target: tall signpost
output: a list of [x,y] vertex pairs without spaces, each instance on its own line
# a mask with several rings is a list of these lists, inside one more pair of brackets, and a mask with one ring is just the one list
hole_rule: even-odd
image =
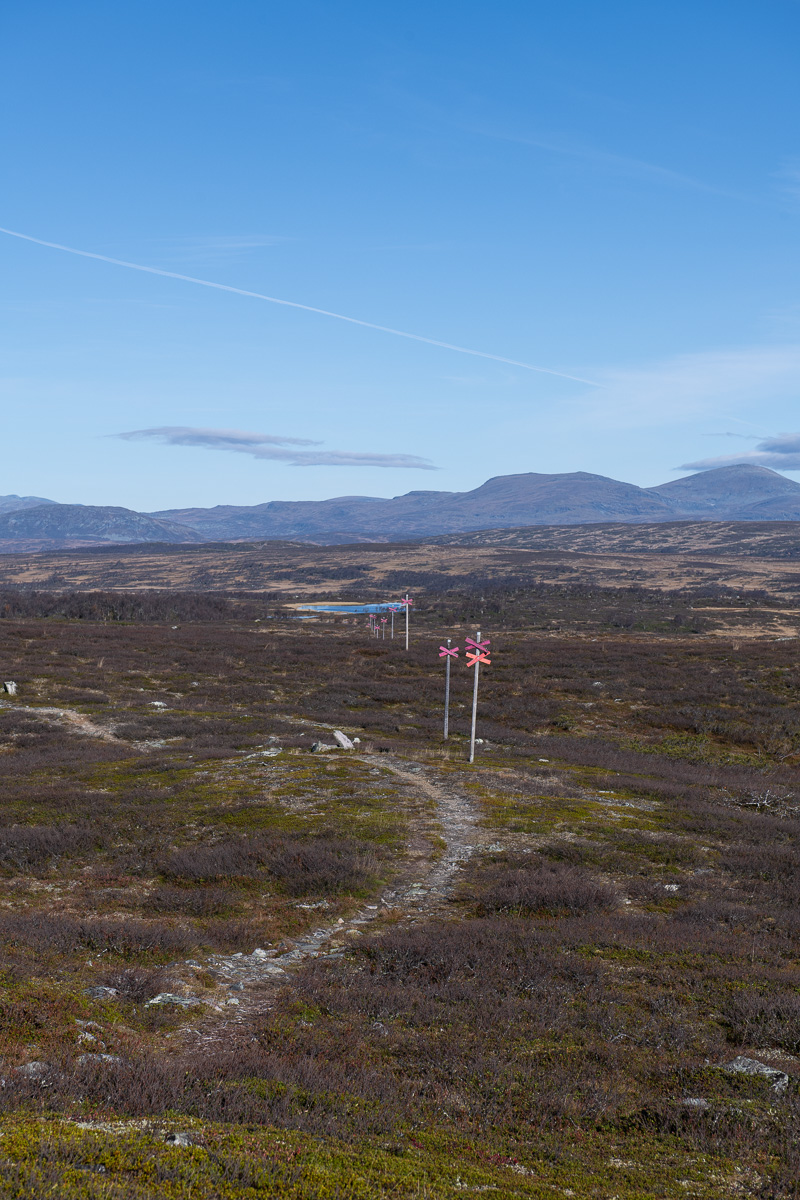
[[405,607],[405,648],[407,652],[409,648],[409,618],[410,608],[413,603],[413,601],[407,593],[404,598],[400,600],[400,604]]
[[466,653],[468,667],[474,667],[474,678],[469,763],[474,761],[476,723],[479,676],[479,664],[491,665],[491,661],[488,656],[489,652],[490,639],[481,642],[481,632],[477,631],[475,640],[466,637],[465,655]]
[[448,740],[449,732],[450,679],[451,661],[454,658],[458,658],[459,647],[455,647],[451,649],[451,638],[447,638],[447,646],[440,646],[440,658],[445,658],[445,696],[444,719],[444,727],[443,734],[444,740]]

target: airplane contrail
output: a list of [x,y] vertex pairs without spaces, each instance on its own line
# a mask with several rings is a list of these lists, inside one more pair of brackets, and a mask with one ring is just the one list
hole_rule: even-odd
[[597,387],[603,386],[593,381],[562,372],[455,345],[424,336],[399,330],[297,302],[282,299],[227,285],[153,267],[134,263],[40,239],[20,232],[0,227],[0,233],[72,254],[139,271],[199,285],[330,317],[353,324],[458,352],[487,359]]

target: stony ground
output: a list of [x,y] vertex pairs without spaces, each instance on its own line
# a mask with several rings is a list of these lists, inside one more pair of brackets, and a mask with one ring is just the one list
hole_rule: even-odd
[[[797,921],[800,814],[800,676],[791,642],[618,629],[577,634],[504,629],[500,616],[481,698],[478,761],[465,761],[470,679],[460,663],[453,684],[453,738],[441,742],[440,631],[421,624],[410,655],[345,623],[260,627],[243,622],[118,624],[52,620],[0,621],[1,674],[19,685],[1,706],[0,936],[1,1194],[20,1197],[427,1196],[731,1197],[791,1197],[800,1194],[800,926]],[[360,740],[352,751],[311,752],[337,728]]]

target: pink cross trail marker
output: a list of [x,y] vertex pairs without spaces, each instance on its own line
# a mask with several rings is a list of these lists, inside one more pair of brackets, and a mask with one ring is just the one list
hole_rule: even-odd
[[406,596],[399,601],[399,604],[405,608],[405,646],[406,652],[409,648],[409,620],[410,608],[413,603],[413,601],[407,593]]
[[445,693],[444,726],[443,732],[444,740],[448,740],[449,732],[449,712],[451,659],[458,659],[459,647],[455,647],[451,648],[451,638],[447,638],[447,646],[440,646],[440,650],[439,657],[445,659],[446,674],[445,675]]
[[[479,653],[486,652],[490,643],[490,639],[486,639],[485,641],[477,641],[471,638],[466,637],[467,652],[477,651]],[[480,636],[478,633],[478,639]]]
[[483,663],[487,665],[491,665],[488,648],[490,644],[490,638],[483,641],[477,641],[470,638],[466,638],[467,646],[465,652],[467,656],[467,664],[470,668],[478,663]]
[[479,669],[481,663],[491,665],[488,648],[490,644],[490,639],[481,640],[481,634],[479,630],[474,639],[467,637],[465,651],[468,667],[475,667],[474,678],[469,763],[474,762]]

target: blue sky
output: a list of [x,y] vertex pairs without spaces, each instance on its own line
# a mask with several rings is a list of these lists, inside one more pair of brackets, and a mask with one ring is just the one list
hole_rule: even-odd
[[493,474],[588,470],[650,486],[674,477],[682,465],[735,458],[800,470],[800,266],[800,5],[794,0],[674,0],[670,5],[612,0],[374,4],[363,0],[136,3],[30,1],[4,7],[0,20],[1,226],[52,243],[295,302],[559,373],[549,374],[400,337],[315,313],[123,267],[0,234],[4,480],[0,492],[43,495],[67,502],[120,504],[141,509],[474,487]]

